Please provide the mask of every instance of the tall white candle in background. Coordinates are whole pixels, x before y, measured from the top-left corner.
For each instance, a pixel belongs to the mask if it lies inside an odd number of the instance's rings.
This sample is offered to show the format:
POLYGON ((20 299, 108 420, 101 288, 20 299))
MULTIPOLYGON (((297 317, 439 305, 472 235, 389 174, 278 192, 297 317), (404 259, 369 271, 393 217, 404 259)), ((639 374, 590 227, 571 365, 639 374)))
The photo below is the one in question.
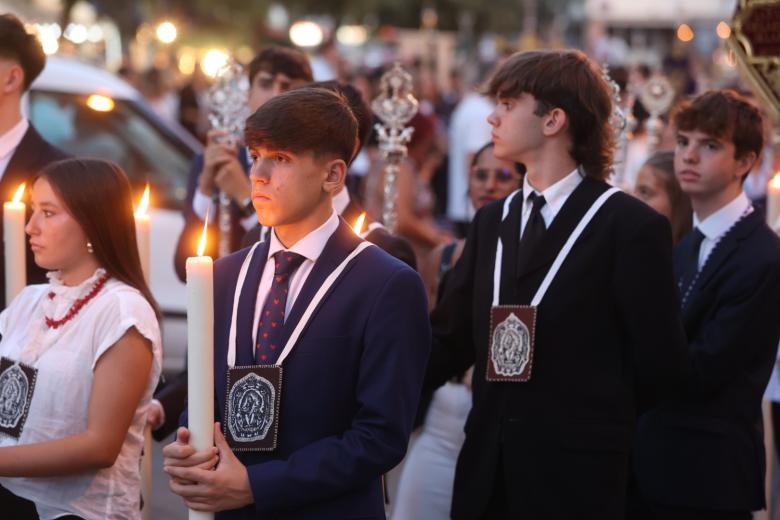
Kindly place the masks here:
POLYGON ((16 191, 12 201, 4 203, 3 229, 5 272, 5 296, 6 306, 26 285, 26 262, 25 221, 26 205, 21 201, 25 186, 24 182, 16 191))
MULTIPOLYGON (((207 214, 198 249, 198 257, 187 257, 186 264, 187 338, 188 384, 188 427, 190 431, 190 443, 198 452, 213 447, 214 410, 213 349, 213 262, 211 257, 203 256, 206 244, 206 235, 208 219, 207 214)), ((189 520, 213 520, 213 514, 189 510, 189 520)))
POLYGON ((150 216, 148 213, 150 194, 149 184, 147 184, 141 199, 135 211, 135 220, 136 234, 139 254, 142 268, 147 284, 151 283, 150 282, 150 216))
MULTIPOLYGON (((150 284, 150 263, 149 232, 150 218, 148 211, 150 194, 148 183, 140 201, 135 211, 135 221, 136 237, 141 265, 146 284, 150 284)), ((143 520, 151 520, 151 495, 153 484, 152 449, 152 442, 151 427, 146 425, 144 429, 144 444, 141 462, 141 476, 143 507, 141 512, 143 520)))
POLYGON ((767 191, 767 222, 770 228, 776 231, 780 231, 780 172, 777 172, 769 183, 767 191))

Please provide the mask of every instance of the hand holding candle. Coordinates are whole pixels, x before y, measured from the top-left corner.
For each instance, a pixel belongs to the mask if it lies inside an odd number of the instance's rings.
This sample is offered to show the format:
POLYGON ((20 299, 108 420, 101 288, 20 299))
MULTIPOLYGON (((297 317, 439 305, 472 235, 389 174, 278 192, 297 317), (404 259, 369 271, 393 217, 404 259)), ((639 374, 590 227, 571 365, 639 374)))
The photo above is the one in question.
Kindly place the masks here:
POLYGON ((24 182, 17 189, 12 201, 4 203, 3 211, 4 215, 3 229, 5 270, 5 296, 6 306, 26 285, 26 252, 25 227, 26 205, 21 201, 25 188, 24 182))
MULTIPOLYGON (((213 341, 213 262, 211 257, 203 256, 205 250, 208 218, 207 214, 199 244, 197 257, 189 257, 186 261, 187 331, 188 391, 188 425, 190 433, 190 443, 198 452, 213 447, 214 416, 213 341)), ((189 520, 205 520, 213 518, 213 514, 189 510, 189 520)))

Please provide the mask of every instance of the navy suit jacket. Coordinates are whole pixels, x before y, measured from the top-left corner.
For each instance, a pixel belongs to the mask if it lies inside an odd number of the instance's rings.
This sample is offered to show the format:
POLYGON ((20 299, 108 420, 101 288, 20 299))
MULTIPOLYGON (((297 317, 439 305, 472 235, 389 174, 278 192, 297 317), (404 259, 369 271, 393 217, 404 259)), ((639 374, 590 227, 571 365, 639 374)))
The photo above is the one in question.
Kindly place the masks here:
MULTIPOLYGON (((418 401, 431 339, 425 289, 418 274, 377 247, 370 247, 352 261, 317 309, 284 365, 277 450, 273 452, 240 452, 236 455, 247 467, 255 502, 254 506, 218 514, 221 519, 258 518, 385 519, 381 476, 400 462, 405 453, 418 401)), ((249 250, 245 249, 215 262, 215 394, 216 416, 221 422, 225 407, 227 341, 238 272, 249 250)), ((330 238, 297 297, 284 327, 288 336, 326 277, 360 242, 344 220, 330 238)), ((267 241, 257 246, 239 301, 236 364, 252 364, 253 343, 251 336, 257 292, 269 245, 267 241)))
MULTIPOLYGON (((186 273, 185 266, 187 257, 192 256, 201 233, 204 222, 194 212, 192 205, 195 192, 198 188, 199 178, 203 169, 204 159, 203 154, 198 154, 192 162, 188 178, 187 194, 183 213, 185 224, 178 241, 174 258, 174 269, 181 281, 186 281, 186 273)), ((235 202, 231 202, 230 208, 231 220, 231 250, 234 251, 240 248, 245 231, 240 222, 244 217, 242 211, 235 202)), ((218 257, 217 253, 219 241, 219 205, 217 205, 217 213, 208 228, 207 248, 205 254, 213 258, 218 257)), ((244 171, 248 176, 250 167, 244 147, 238 147, 237 157, 244 171)))
MULTIPOLYGON (((680 395, 642 416, 639 421, 634 453, 635 473, 640 490, 647 499, 662 504, 695 508, 731 510, 758 510, 764 507, 764 455, 761 401, 774 364, 780 335, 780 320, 776 317, 780 304, 780 240, 771 232, 758 212, 753 212, 738 223, 725 235, 710 255, 683 309, 683 319, 689 343, 690 363, 685 387, 680 395)), ((692 240, 690 234, 676 247, 674 259, 675 274, 679 278, 683 270, 683 260, 691 257, 692 240)))

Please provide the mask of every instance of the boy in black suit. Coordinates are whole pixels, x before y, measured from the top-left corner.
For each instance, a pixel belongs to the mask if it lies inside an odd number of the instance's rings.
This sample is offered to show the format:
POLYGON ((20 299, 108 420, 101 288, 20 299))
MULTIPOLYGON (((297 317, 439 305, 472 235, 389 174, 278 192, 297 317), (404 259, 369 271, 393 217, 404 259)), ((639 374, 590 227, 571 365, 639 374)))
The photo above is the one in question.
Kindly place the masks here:
POLYGON ((632 502, 632 517, 644 519, 750 519, 751 512, 765 507, 764 486, 765 462, 761 408, 762 396, 772 370, 780 335, 780 323, 773 314, 780 306, 780 240, 773 234, 742 191, 742 183, 763 148, 762 121, 759 111, 734 91, 710 91, 680 105, 672 118, 677 131, 674 168, 683 191, 690 196, 694 212, 694 230, 679 243, 674 253, 675 274, 682 296, 682 310, 691 361, 683 390, 677 397, 643 415, 639 421, 634 456, 636 487, 632 502))
POLYGON ((624 519, 629 452, 638 402, 648 403, 680 377, 684 363, 684 341, 671 265, 671 231, 666 219, 624 193, 614 193, 605 181, 612 161, 611 96, 600 70, 579 51, 538 51, 515 54, 493 75, 488 90, 498 103, 490 118, 496 157, 524 164, 528 168, 522 189, 481 209, 475 217, 462 254, 442 300, 432 315, 434 342, 425 386, 432 389, 474 364, 473 407, 465 427, 466 438, 457 464, 452 507, 452 518, 624 519), (539 289, 570 238, 577 238, 546 291, 539 289), (575 234, 579 224, 584 224, 578 239, 575 234))
MULTIPOLYGON (((36 36, 27 32, 21 20, 11 14, 0 14, 0 196, 4 200, 9 200, 18 186, 24 182, 30 183, 39 170, 50 163, 68 157, 65 153, 45 141, 36 130, 21 113, 21 98, 45 66, 46 57, 36 36)), ((32 252, 27 248, 27 283, 41 283, 46 281, 45 271, 34 264, 32 252)), ((0 309, 5 307, 4 257, 0 256, 0 309)), ((0 213, 0 233, 2 233, 2 213, 0 213)))

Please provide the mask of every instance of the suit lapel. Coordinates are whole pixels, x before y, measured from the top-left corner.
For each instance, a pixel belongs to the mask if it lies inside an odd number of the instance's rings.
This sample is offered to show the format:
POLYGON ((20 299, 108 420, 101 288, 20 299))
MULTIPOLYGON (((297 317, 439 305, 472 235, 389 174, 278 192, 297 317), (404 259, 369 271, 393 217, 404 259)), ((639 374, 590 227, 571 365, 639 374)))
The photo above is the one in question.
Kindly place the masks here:
POLYGON ((325 280, 338 265, 353 251, 360 241, 346 222, 341 218, 339 226, 330 238, 306 280, 294 303, 289 316, 285 322, 284 331, 281 344, 285 345, 309 304, 325 280))
MULTIPOLYGON (((521 257, 517 274, 518 279, 523 277, 540 268, 551 264, 579 222, 598 197, 610 187, 606 183, 585 178, 568 198, 546 232, 533 256, 529 258, 522 258, 523 251, 517 251, 521 257)), ((582 236, 584 237, 588 232, 587 228, 582 236)))
POLYGON ((498 240, 501 240, 502 248, 501 283, 499 301, 501 303, 514 303, 516 299, 516 285, 514 282, 516 275, 518 247, 520 235, 520 230, 522 211, 524 198, 522 188, 515 196, 511 203, 507 216, 499 225, 499 235, 498 240))
POLYGON ((684 311, 689 311, 696 298, 712 279, 713 277, 738 248, 740 243, 754 231, 757 226, 763 222, 762 216, 758 212, 754 211, 735 224, 717 244, 710 254, 705 263, 688 296, 684 311))
POLYGON ((254 364, 254 343, 252 339, 252 333, 259 286, 261 278, 267 259, 270 245, 270 241, 266 241, 258 245, 251 260, 243 286, 240 294, 237 315, 236 346, 236 365, 243 366, 254 364))

